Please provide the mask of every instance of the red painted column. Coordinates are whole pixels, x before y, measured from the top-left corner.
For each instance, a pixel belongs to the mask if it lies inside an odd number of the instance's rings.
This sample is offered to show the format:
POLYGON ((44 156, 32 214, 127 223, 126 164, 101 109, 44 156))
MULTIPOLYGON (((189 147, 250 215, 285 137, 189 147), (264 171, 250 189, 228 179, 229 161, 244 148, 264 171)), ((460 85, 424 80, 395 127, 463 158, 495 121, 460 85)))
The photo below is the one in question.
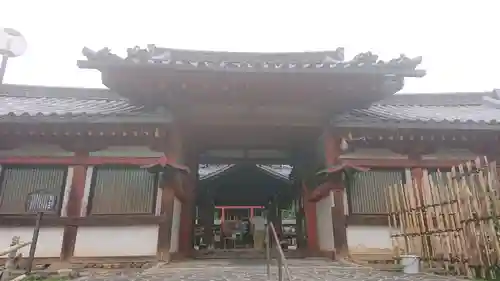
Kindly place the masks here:
MULTIPOLYGON (((87 166, 85 165, 73 166, 73 175, 67 208, 67 217, 80 217, 83 198, 85 190, 87 166)), ((76 240, 78 228, 77 226, 65 226, 63 236, 61 255, 61 260, 68 261, 73 256, 74 248, 76 240)), ((84 163, 89 156, 88 152, 77 151, 79 152, 75 152, 75 162, 80 163, 84 163)))
MULTIPOLYGON (((77 165, 79 166, 74 166, 72 183, 72 187, 69 200, 67 213, 69 217, 78 217, 80 216, 85 187, 86 174, 87 170, 87 165, 77 165)), ((88 152, 76 152, 75 157, 78 162, 82 163, 86 162, 85 159, 87 159, 89 155, 88 152)))
POLYGON ((193 252, 194 219, 196 194, 195 193, 198 180, 198 160, 197 153, 191 150, 189 159, 187 164, 190 169, 191 173, 185 177, 185 188, 187 196, 185 202, 183 202, 181 212, 181 219, 179 245, 179 249, 181 253, 185 256, 191 256, 193 252))
MULTIPOLYGON (((164 180, 162 183, 161 213, 162 221, 159 225, 158 237, 157 254, 159 260, 163 261, 167 261, 171 260, 170 250, 171 246, 172 228, 174 203, 176 192, 176 190, 182 190, 183 178, 178 172, 172 177, 164 180)), ((177 163, 182 163, 183 159, 183 139, 179 130, 175 127, 167 132, 165 155, 169 161, 177 163)))
POLYGON ((184 256, 191 256, 192 252, 192 221, 191 210, 190 210, 192 206, 190 202, 192 197, 187 196, 186 201, 182 203, 181 214, 180 230, 179 245, 179 249, 180 253, 184 256))
MULTIPOLYGON (((423 194, 422 192, 423 184, 423 171, 422 167, 418 166, 417 167, 413 167, 411 170, 412 179, 415 183, 420 194, 420 199, 424 199, 422 198, 423 194)), ((420 164, 422 159, 421 155, 417 154, 411 154, 407 157, 418 165, 419 164, 420 164)))
POLYGON ((316 202, 310 201, 310 193, 308 189, 303 182, 302 189, 303 193, 304 213, 306 221, 307 246, 310 255, 315 255, 319 253, 319 245, 317 229, 317 221, 316 206, 316 202))
MULTIPOLYGON (((345 190, 341 173, 332 175, 329 181, 333 195, 333 201, 334 205, 331 210, 332 218, 333 232, 335 248, 335 254, 336 258, 348 257, 347 228, 347 219, 345 214, 344 201, 344 196, 345 190)), ((328 167, 340 164, 341 146, 341 139, 333 134, 330 128, 327 128, 324 133, 325 166, 328 167)))

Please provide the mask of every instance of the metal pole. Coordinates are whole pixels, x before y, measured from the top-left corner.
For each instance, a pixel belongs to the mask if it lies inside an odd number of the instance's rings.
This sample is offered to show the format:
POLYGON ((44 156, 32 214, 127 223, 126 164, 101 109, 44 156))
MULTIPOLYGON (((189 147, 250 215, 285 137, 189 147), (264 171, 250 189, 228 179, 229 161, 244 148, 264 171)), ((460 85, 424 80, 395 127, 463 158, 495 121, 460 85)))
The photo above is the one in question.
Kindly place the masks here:
POLYGON ((270 238, 269 227, 269 223, 266 228, 265 239, 265 243, 266 251, 265 256, 266 254, 266 271, 268 279, 269 280, 271 280, 271 276, 270 265, 271 261, 270 252, 270 238))
POLYGON ((283 262, 282 257, 279 257, 278 260, 278 279, 279 281, 283 281, 283 262))
POLYGON ((8 56, 3 54, 0 69, 0 85, 2 85, 6 70, 8 60, 8 56))
POLYGON ((3 83, 3 78, 5 75, 5 71, 7 68, 7 62, 9 59, 9 57, 5 55, 3 55, 2 58, 2 65, 0 67, 0 85, 4 84, 3 83))
POLYGON ((28 261, 26 273, 30 273, 31 272, 35 254, 40 229, 41 221, 43 217, 43 212, 38 212, 35 227, 33 232, 32 243, 30 248, 28 261))

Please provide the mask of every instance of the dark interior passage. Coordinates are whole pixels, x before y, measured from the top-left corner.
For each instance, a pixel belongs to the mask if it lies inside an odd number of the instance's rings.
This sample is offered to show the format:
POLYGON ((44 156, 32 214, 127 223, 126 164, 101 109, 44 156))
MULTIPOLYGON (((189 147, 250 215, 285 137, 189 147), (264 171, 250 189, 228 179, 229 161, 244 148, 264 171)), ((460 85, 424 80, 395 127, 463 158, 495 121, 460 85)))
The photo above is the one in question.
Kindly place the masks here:
POLYGON ((258 165, 246 164, 236 164, 216 174, 210 176, 200 181, 199 185, 200 191, 198 200, 208 200, 207 196, 217 206, 247 206, 254 205, 259 206, 266 205, 270 198, 279 198, 283 200, 290 197, 291 189, 291 185, 287 177, 264 168, 258 165))
MULTIPOLYGON (((201 178, 198 184, 197 200, 198 212, 198 229, 202 229, 197 244, 205 247, 212 247, 216 249, 255 249, 254 225, 251 219, 255 216, 262 216, 267 221, 272 221, 278 233, 283 234, 283 229, 281 213, 281 209, 289 208, 296 202, 298 194, 288 177, 288 175, 269 168, 269 166, 250 164, 234 164, 201 178), (242 225, 240 229, 235 225, 242 225)), ((295 219, 286 221, 287 223, 295 225, 295 219)), ((290 238, 282 236, 283 240, 290 238)))

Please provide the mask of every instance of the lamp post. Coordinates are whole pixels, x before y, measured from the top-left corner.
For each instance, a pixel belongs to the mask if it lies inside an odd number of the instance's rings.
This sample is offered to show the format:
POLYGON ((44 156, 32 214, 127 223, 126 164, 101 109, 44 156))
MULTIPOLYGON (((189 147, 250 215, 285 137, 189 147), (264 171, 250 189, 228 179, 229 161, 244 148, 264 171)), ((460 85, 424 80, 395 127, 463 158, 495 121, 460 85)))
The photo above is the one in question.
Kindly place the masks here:
POLYGON ((14 29, 10 28, 0 28, 0 54, 1 58, 0 73, 0 84, 2 86, 7 64, 9 58, 21 56, 26 50, 27 46, 27 43, 23 35, 18 31, 14 29))

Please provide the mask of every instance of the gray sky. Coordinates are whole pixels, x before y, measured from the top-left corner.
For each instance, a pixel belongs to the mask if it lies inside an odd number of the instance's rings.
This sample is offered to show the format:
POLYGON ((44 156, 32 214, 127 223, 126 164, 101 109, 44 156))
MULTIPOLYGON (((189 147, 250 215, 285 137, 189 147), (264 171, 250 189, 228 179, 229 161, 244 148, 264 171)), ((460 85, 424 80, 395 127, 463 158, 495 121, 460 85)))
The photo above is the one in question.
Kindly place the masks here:
POLYGON ((5 83, 59 86, 92 87, 102 87, 98 71, 77 69, 76 60, 81 58, 82 46, 98 49, 107 46, 119 54, 124 54, 126 48, 151 43, 161 47, 211 50, 263 52, 333 50, 340 46, 346 47, 346 57, 350 58, 359 52, 372 51, 380 55, 382 59, 395 57, 402 53, 412 56, 423 55, 424 61, 421 67, 428 71, 427 77, 420 79, 408 79, 403 92, 484 91, 500 88, 500 54, 498 0, 417 0, 346 0, 342 1, 330 0, 256 0, 250 1, 220 0, 148 0, 134 1, 86 0, 0 0, 0 26, 16 28, 24 34, 28 42, 28 50, 24 56, 10 60, 5 83))

